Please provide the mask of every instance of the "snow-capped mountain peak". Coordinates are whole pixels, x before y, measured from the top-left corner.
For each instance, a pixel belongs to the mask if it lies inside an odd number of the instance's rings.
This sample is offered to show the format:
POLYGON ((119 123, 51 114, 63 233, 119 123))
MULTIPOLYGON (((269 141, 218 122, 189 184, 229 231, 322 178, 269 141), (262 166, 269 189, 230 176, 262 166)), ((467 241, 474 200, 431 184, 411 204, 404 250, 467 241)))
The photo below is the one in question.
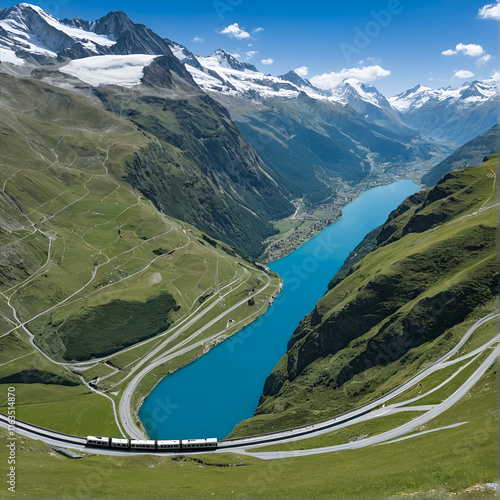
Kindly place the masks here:
MULTIPOLYGON (((292 71, 290 71, 286 74, 279 77, 283 80, 289 81, 295 85, 299 88, 304 88, 302 87, 310 88, 314 88, 312 84, 306 79, 297 74, 293 69, 292 71)), ((314 89, 318 91, 320 90, 318 89, 314 89)))
POLYGON ((332 99, 345 104, 349 104, 356 109, 357 106, 361 101, 375 106, 381 108, 389 108, 390 105, 386 98, 373 86, 365 84, 354 78, 347 78, 339 85, 331 91, 332 99))
POLYGON ((421 85, 390 98, 389 101, 393 107, 402 113, 405 122, 428 135, 453 142, 457 144, 462 144, 472 139, 482 131, 489 129, 498 122, 498 96, 495 82, 491 80, 481 82, 477 81, 464 83, 460 88, 449 87, 437 89, 432 89, 421 85))
MULTIPOLYGON (((208 56, 199 56, 191 52, 187 48, 173 42, 169 42, 171 51, 186 67, 200 87, 206 91, 220 93, 233 96, 241 96, 253 99, 272 97, 294 98, 298 96, 302 90, 296 85, 279 77, 263 74, 253 65, 239 60, 221 48, 208 56)), ((320 91, 311 86, 310 91, 319 93, 320 91)))
POLYGON ((441 103, 445 103, 445 105, 458 105, 462 106, 474 103, 486 102, 497 94, 496 87, 485 82, 476 81, 471 83, 465 83, 461 88, 453 88, 449 86, 445 88, 433 89, 419 85, 396 96, 389 98, 389 101, 394 108, 403 113, 409 113, 424 106, 437 105, 441 103))
POLYGON ((420 107, 428 101, 430 97, 429 93, 433 91, 431 88, 419 84, 411 89, 410 89, 388 99, 390 103, 394 108, 403 113, 407 112, 410 108, 415 107, 420 107))
POLYGON ((199 56, 191 52, 185 47, 169 41, 170 48, 174 54, 186 67, 200 87, 206 91, 220 93, 233 96, 244 96, 251 99, 260 99, 272 97, 289 98, 296 98, 303 93, 316 100, 327 100, 344 104, 349 104, 356 110, 370 105, 393 111, 388 101, 375 87, 364 84, 353 78, 347 79, 338 87, 332 91, 321 90, 313 86, 310 81, 303 78, 293 70, 282 76, 267 75, 258 71, 256 67, 248 63, 242 62, 221 48, 208 56, 199 56))
POLYGON ((0 61, 22 66, 26 62, 45 64, 66 49, 72 49, 78 53, 97 54, 103 49, 110 47, 116 43, 112 38, 79 28, 66 25, 37 6, 24 3, 0 11, 0 61))
POLYGON ((85 30, 79 27, 75 27, 65 24, 43 10, 39 7, 31 4, 24 3, 19 5, 19 7, 32 9, 37 12, 42 19, 48 24, 54 28, 64 33, 70 37, 76 40, 90 41, 98 45, 105 46, 112 46, 117 42, 111 37, 97 34, 89 30, 85 30))
POLYGON ((206 67, 210 67, 210 66, 236 70, 237 71, 243 71, 247 70, 255 72, 258 72, 257 68, 253 65, 238 60, 231 54, 230 54, 223 49, 219 49, 207 57, 203 58, 206 67))
POLYGON ((473 132, 449 126, 451 116, 477 114, 477 121, 491 127, 492 121, 497 119, 497 90, 492 80, 468 82, 457 88, 434 89, 419 85, 387 100, 374 86, 349 78, 332 90, 321 90, 293 71, 281 76, 266 75, 249 62, 244 62, 221 48, 206 56, 196 55, 184 47, 161 37, 143 25, 135 24, 124 12, 114 11, 95 21, 86 21, 79 18, 59 20, 39 7, 28 3, 22 3, 0 11, 0 70, 16 74, 28 74, 32 67, 68 63, 60 68, 61 72, 78 78, 92 85, 118 85, 131 86, 141 84, 165 88, 173 84, 166 75, 176 75, 176 82, 182 81, 191 86, 196 82, 203 90, 229 98, 240 98, 263 105, 267 99, 297 100, 310 106, 311 99, 350 106, 366 120, 389 129, 408 135, 408 127, 452 141, 469 139, 473 132))
POLYGON ((478 81, 474 81, 462 92, 461 99, 468 99, 475 98, 479 100, 488 99, 496 95, 497 91, 495 87, 478 81))
POLYGON ((85 21, 79 18, 59 20, 47 13, 39 7, 24 3, 7 9, 0 10, 0 62, 9 63, 20 66, 25 64, 36 65, 54 64, 55 60, 72 59, 102 55, 126 55, 131 54, 164 55, 172 58, 176 70, 188 75, 173 57, 167 42, 145 26, 133 23, 127 15, 120 11, 114 11, 95 21, 85 21))

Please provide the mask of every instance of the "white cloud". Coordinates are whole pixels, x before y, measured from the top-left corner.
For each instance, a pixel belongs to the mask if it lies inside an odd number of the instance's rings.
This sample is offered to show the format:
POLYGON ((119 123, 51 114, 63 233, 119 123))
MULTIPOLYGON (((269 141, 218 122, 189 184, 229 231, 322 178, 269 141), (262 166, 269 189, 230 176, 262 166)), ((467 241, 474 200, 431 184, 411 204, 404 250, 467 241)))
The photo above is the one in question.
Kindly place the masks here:
POLYGON ((455 50, 449 49, 444 51, 440 54, 447 56, 456 55, 460 53, 473 57, 478 57, 484 54, 484 49, 480 45, 474 44, 466 44, 460 43, 456 45, 455 50))
POLYGON ((481 56, 484 52, 484 50, 480 45, 474 44, 468 44, 466 45, 461 43, 456 46, 456 48, 457 52, 461 52, 468 56, 475 57, 481 56))
POLYGON ((267 58, 269 59, 263 59, 261 62, 262 64, 267 65, 272 65, 274 62, 275 61, 271 58, 267 58))
POLYGON ((193 38, 193 41, 196 42, 204 42, 204 39, 197 36, 193 38))
POLYGON ((368 58, 361 60, 357 63, 361 66, 366 63, 369 63, 373 65, 377 65, 381 63, 382 61, 382 59, 375 57, 368 57, 368 58))
POLYGON ((248 59, 251 59, 260 52, 257 51, 249 51, 245 53, 248 59))
POLYGON ((454 74, 454 78, 461 79, 466 79, 471 78, 475 76, 471 71, 465 70, 455 70, 454 74))
POLYGON ((497 87, 500 87, 500 73, 499 71, 495 71, 488 80, 485 80, 485 82, 493 84, 496 84, 497 87))
POLYGON ((307 76, 309 71, 308 67, 304 66, 301 67, 294 70, 296 74, 302 77, 303 77, 307 76))
POLYGON ((232 38, 238 39, 239 40, 243 39, 250 38, 250 34, 244 30, 246 29, 244 28, 240 28, 238 23, 234 23, 220 31, 221 34, 225 34, 232 38))
POLYGON ((317 75, 310 79, 312 84, 321 89, 326 90, 332 89, 339 85, 344 80, 347 78, 355 78, 365 84, 390 75, 391 71, 385 69, 378 65, 374 66, 369 66, 361 68, 344 68, 338 72, 325 73, 322 75, 317 75))
POLYGON ((259 27, 257 29, 256 27, 253 31, 252 29, 252 33, 257 33, 265 30, 263 29, 265 28, 259 27))
POLYGON ((237 59, 241 59, 242 55, 241 57, 241 54, 235 53, 231 54, 230 54, 233 58, 237 59))
POLYGON ((492 59, 492 58, 491 54, 485 54, 475 62, 476 66, 480 67, 484 65, 492 59))
POLYGON ((500 20, 500 2, 497 1, 497 3, 488 4, 479 9, 478 13, 478 17, 482 19, 487 19, 500 20))

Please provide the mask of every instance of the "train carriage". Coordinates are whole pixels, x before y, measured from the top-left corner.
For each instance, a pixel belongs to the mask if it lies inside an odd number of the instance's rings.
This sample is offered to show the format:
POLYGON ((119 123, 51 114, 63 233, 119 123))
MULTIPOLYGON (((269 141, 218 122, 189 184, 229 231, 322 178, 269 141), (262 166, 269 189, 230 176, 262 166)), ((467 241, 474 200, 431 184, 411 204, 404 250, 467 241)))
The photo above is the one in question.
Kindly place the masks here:
POLYGON ((196 439, 182 440, 181 445, 183 450, 212 450, 217 449, 218 443, 216 438, 208 438, 206 439, 196 439))
POLYGON ((181 441, 179 440, 158 440, 157 443, 157 449, 160 451, 180 451, 181 449, 181 441))
POLYGON ((111 448, 128 449, 130 448, 130 441, 127 439, 120 439, 112 438, 111 441, 111 448))
POLYGON ((133 450, 155 450, 156 448, 156 441, 152 440, 131 440, 130 444, 130 448, 133 450))
POLYGON ((87 445, 91 446, 104 447, 109 447, 110 445, 110 439, 111 438, 107 437, 88 436, 87 439, 87 445))

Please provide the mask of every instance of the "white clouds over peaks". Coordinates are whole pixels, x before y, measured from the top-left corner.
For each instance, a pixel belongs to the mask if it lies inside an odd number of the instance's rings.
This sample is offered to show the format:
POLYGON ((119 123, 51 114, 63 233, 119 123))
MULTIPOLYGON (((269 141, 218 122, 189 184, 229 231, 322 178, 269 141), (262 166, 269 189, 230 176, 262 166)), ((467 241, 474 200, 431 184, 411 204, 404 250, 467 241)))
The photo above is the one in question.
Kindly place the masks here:
POLYGON ((456 46, 456 51, 472 57, 476 57, 480 56, 484 53, 484 49, 479 45, 475 44, 468 44, 466 45, 461 43, 456 46))
POLYGON ((358 62, 359 65, 364 65, 362 64, 368 63, 374 65, 380 64, 382 61, 382 59, 375 57, 368 57, 365 59, 363 59, 358 62))
POLYGON ((322 75, 317 75, 310 79, 311 83, 317 87, 324 90, 329 90, 334 88, 347 78, 354 78, 363 83, 369 83, 379 79, 390 75, 391 71, 385 69, 378 65, 373 66, 369 66, 361 68, 345 68, 338 72, 325 73, 322 75))
POLYGON ((460 43, 456 45, 455 49, 449 49, 442 52, 442 56, 443 55, 447 56, 456 55, 460 53, 473 57, 478 57, 484 54, 484 49, 480 45, 474 44, 466 44, 460 43))
POLYGON ((296 74, 302 77, 303 77, 307 76, 309 71, 308 67, 304 66, 301 67, 294 70, 296 74))
POLYGON ((482 66, 491 60, 492 56, 489 54, 485 54, 475 62, 476 66, 480 67, 482 66))
POLYGON ((496 84, 497 87, 500 87, 500 73, 499 71, 495 71, 491 76, 489 80, 485 80, 486 83, 489 83, 496 84))
POLYGON ((474 73, 471 72, 467 70, 455 70, 454 74, 454 78, 460 79, 464 79, 471 78, 475 76, 474 73))
POLYGON ((275 61, 271 58, 267 58, 269 59, 263 59, 261 62, 262 64, 267 65, 272 65, 274 62, 275 61))
POLYGON ((500 2, 497 1, 497 3, 488 4, 479 9, 478 13, 478 17, 482 19, 487 19, 500 20, 500 2))
POLYGON ((197 36, 193 38, 193 41, 196 42, 204 42, 204 39, 197 36))
POLYGON ((243 39, 250 38, 250 33, 246 32, 244 28, 240 28, 238 23, 234 23, 234 24, 228 26, 220 31, 221 34, 225 34, 232 38, 239 40, 243 39))
MULTIPOLYGON (((485 52, 481 45, 475 44, 466 44, 460 43, 456 45, 455 49, 449 49, 441 52, 442 55, 447 56, 451 56, 461 54, 472 57, 478 58, 475 62, 476 67, 481 67, 488 63, 492 58, 491 54, 485 53, 485 52)), ((459 75, 455 77, 460 78, 459 75)))

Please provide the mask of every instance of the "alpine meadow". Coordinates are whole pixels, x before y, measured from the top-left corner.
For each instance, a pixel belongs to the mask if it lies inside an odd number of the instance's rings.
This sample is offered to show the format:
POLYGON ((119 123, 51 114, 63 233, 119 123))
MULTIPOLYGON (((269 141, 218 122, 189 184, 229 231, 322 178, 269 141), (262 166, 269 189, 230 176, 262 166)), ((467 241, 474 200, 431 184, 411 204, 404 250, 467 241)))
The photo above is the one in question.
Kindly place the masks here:
POLYGON ((183 3, 60 1, 0 5, 0 444, 1 498, 274 498, 495 497, 498 492, 498 357, 500 353, 499 313, 498 200, 499 101, 498 42, 499 2, 359 0, 346 4, 338 2, 188 1, 183 3))

